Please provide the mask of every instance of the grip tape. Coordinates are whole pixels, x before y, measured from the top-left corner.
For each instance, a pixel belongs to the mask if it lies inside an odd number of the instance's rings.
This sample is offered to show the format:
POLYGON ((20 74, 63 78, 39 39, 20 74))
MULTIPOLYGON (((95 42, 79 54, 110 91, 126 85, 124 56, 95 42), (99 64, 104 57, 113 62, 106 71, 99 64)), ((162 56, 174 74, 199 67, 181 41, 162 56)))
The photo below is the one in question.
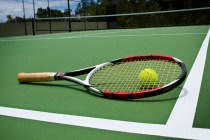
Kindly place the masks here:
POLYGON ((39 73, 19 73, 18 76, 18 80, 20 83, 35 82, 41 82, 54 81, 54 77, 56 74, 57 73, 49 72, 43 72, 39 73))

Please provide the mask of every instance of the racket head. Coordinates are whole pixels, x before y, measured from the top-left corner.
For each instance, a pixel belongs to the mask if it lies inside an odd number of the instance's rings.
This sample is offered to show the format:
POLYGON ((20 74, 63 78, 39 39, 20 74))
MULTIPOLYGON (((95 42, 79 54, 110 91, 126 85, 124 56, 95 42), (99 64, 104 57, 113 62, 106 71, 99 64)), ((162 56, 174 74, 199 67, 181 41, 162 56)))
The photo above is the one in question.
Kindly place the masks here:
POLYGON ((131 56, 115 60, 96 66, 87 76, 85 81, 86 85, 85 87, 90 90, 94 94, 100 96, 109 98, 122 99, 133 99, 149 97, 154 96, 165 93, 175 88, 181 84, 184 80, 186 78, 187 72, 185 64, 180 60, 176 58, 169 56, 158 55, 154 54, 155 55, 147 55, 131 56), (158 78, 154 83, 143 82, 139 82, 138 77, 139 73, 146 68, 150 68, 156 71, 158 78))

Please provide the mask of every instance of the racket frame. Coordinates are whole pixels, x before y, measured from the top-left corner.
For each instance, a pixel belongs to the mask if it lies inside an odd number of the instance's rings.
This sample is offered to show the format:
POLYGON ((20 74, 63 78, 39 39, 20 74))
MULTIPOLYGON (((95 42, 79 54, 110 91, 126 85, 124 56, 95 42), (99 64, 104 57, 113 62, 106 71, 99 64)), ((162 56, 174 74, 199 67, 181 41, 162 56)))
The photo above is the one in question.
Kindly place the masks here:
POLYGON ((186 78, 187 72, 185 64, 180 60, 176 58, 170 56, 166 56, 153 54, 151 55, 145 55, 131 56, 114 60, 109 62, 104 63, 91 67, 70 72, 58 73, 52 73, 52 74, 54 78, 53 80, 65 80, 73 82, 82 85, 93 94, 98 96, 110 98, 121 99, 132 99, 149 97, 158 95, 169 91, 175 88, 181 84, 184 80, 186 78), (152 89, 148 89, 142 90, 135 92, 130 93, 128 92, 114 92, 103 90, 98 89, 94 87, 90 84, 90 80, 94 73, 95 73, 101 69, 110 65, 116 64, 122 62, 131 62, 136 60, 163 60, 178 64, 181 67, 182 71, 179 77, 175 80, 171 82, 166 85, 152 89), (75 77, 75 76, 84 75, 82 74, 87 74, 85 80, 82 80, 75 77))

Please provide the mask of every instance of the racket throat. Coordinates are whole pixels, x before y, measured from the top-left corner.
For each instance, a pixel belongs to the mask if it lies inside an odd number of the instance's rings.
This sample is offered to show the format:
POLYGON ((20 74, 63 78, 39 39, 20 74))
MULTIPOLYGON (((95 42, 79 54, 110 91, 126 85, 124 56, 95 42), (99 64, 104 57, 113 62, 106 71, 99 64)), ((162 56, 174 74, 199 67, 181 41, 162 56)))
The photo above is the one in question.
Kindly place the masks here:
POLYGON ((90 85, 86 80, 84 81, 74 77, 68 76, 62 76, 58 78, 61 78, 57 80, 65 80, 79 84, 85 87, 89 87, 90 85))
POLYGON ((90 85, 87 79, 85 80, 84 81, 74 77, 69 76, 65 76, 65 73, 57 73, 55 76, 55 80, 65 80, 76 83, 83 86, 90 92, 94 95, 100 96, 104 96, 102 92, 102 91, 99 90, 95 88, 90 85))
POLYGON ((62 80, 62 77, 65 76, 65 73, 61 73, 63 72, 59 73, 56 73, 54 76, 54 80, 62 80))

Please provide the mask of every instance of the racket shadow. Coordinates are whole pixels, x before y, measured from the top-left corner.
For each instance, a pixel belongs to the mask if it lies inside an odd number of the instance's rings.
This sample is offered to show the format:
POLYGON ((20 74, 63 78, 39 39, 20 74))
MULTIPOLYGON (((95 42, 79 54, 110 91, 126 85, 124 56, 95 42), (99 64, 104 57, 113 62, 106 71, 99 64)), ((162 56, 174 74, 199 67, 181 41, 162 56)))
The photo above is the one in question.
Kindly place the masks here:
POLYGON ((66 85, 62 84, 50 83, 36 83, 38 82, 34 83, 32 82, 30 83, 25 83, 23 84, 30 85, 42 86, 51 87, 58 87, 65 88, 69 88, 83 92, 85 92, 86 94, 87 90, 85 89, 81 89, 81 86, 76 84, 66 85))
POLYGON ((188 94, 186 89, 185 89, 180 86, 181 87, 178 87, 175 89, 169 92, 159 95, 146 98, 139 99, 137 100, 132 100, 135 102, 159 102, 166 101, 177 100, 178 98, 182 98, 186 96, 188 95, 186 94, 188 94), (183 91, 182 93, 180 92, 183 91))
MULTIPOLYGON (((181 87, 177 87, 177 88, 169 92, 159 95, 146 98, 137 99, 131 100, 120 100, 118 101, 122 101, 139 102, 160 102, 164 101, 177 100, 178 98, 182 98, 187 95, 187 90, 181 87), (182 95, 179 95, 181 91, 182 90, 183 90, 182 95)), ((100 97, 98 98, 104 98, 99 96, 92 94, 90 94, 88 90, 84 88, 80 85, 74 84, 67 85, 54 83, 36 83, 38 82, 34 83, 33 82, 31 83, 25 83, 23 84, 30 85, 42 86, 49 87, 55 87, 68 88, 79 91, 85 93, 89 93, 90 95, 100 97)), ((103 99, 114 100, 112 99, 105 98, 103 99)))

